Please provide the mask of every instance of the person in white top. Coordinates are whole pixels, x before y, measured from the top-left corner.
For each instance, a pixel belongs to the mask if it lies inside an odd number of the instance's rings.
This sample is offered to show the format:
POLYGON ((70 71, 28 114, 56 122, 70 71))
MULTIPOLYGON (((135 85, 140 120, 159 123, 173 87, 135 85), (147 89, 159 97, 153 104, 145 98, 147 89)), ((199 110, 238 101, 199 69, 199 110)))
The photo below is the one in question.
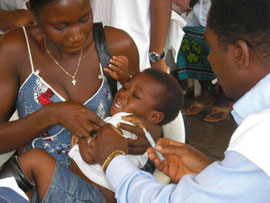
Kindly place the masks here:
POLYGON ((103 22, 103 24, 115 27, 126 31, 132 37, 136 44, 140 55, 140 71, 148 67, 155 67, 167 72, 167 67, 164 58, 164 48, 171 18, 171 12, 172 0, 116 0, 118 1, 110 0, 91 0, 92 7, 94 18, 94 22, 103 22), (157 57, 152 57, 152 61, 149 60, 149 52, 154 52, 158 54, 157 57), (158 58, 160 54, 161 59, 158 58))

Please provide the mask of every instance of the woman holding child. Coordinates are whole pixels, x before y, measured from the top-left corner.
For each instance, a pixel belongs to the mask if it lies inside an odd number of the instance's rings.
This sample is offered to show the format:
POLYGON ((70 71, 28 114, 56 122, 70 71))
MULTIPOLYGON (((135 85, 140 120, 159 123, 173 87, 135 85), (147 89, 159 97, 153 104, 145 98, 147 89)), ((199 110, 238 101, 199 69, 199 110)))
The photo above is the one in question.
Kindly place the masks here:
MULTIPOLYGON (((36 24, 28 27, 11 30, 4 34, 0 41, 0 53, 2 57, 0 61, 0 92, 3 96, 0 102, 0 153, 23 147, 23 153, 32 148, 40 148, 52 155, 59 163, 54 171, 54 175, 60 178, 66 175, 60 172, 65 170, 63 166, 68 167, 71 161, 68 155, 71 145, 71 136, 87 137, 93 129, 104 125, 102 118, 108 117, 112 99, 109 83, 106 80, 100 63, 104 63, 104 57, 113 56, 108 67, 104 69, 111 77, 123 84, 134 74, 139 71, 139 63, 138 52, 134 42, 124 31, 109 27, 104 27, 104 37, 102 28, 93 25, 91 8, 88 0, 30 0, 27 5, 36 20, 36 24), (7 122, 17 107, 20 119, 16 121, 7 122), (125 59, 124 55, 129 59, 129 67, 124 65, 125 59)), ((142 137, 135 141, 128 141, 131 143, 129 153, 141 154, 149 146, 147 141, 142 137)), ((93 185, 87 184, 87 197, 91 196, 93 202, 97 202, 95 198, 104 199, 102 193, 93 185)), ((62 180, 59 187, 64 187, 62 180)), ((48 167, 46 161, 43 167, 48 167)), ((69 189, 74 187, 66 185, 69 189)), ((39 177, 45 174, 40 174, 39 177)))
POLYGON ((62 164, 68 167, 70 163, 70 159, 67 154, 70 149, 71 136, 85 137, 89 135, 92 129, 104 124, 101 118, 108 117, 112 99, 112 95, 100 63, 102 54, 96 50, 102 50, 107 43, 109 55, 114 56, 110 61, 110 65, 105 70, 111 77, 123 83, 132 75, 139 71, 138 67, 139 61, 137 48, 130 36, 123 31, 110 27, 104 27, 105 38, 98 34, 103 44, 98 47, 97 38, 94 39, 94 32, 98 32, 93 27, 91 7, 88 0, 30 0, 27 5, 36 20, 36 25, 11 30, 2 36, 0 42, 0 94, 2 95, 0 103, 0 152, 4 153, 22 147, 24 152, 32 148, 41 148, 48 152, 62 164), (20 120, 7 122, 17 107, 20 120), (126 56, 130 61, 129 69, 125 66, 118 66, 124 59, 122 55, 126 56))
MULTIPOLYGON (((103 122, 99 117, 103 118, 108 116, 112 98, 109 86, 101 68, 95 41, 93 35, 92 11, 88 0, 80 0, 76 1, 70 0, 29 0, 28 7, 36 20, 36 24, 28 27, 15 29, 8 32, 1 38, 0 45, 0 94, 3 95, 0 104, 0 152, 7 152, 26 145, 24 151, 33 148, 42 148, 48 152, 64 165, 69 166, 69 160, 67 154, 70 148, 70 139, 72 134, 81 137, 88 136, 95 123, 100 126, 103 122), (20 119, 13 122, 7 122, 15 109, 16 105, 20 119)), ((132 39, 123 31, 105 26, 104 31, 111 56, 116 56, 111 59, 107 72, 115 79, 123 83, 132 75, 138 71, 139 62, 137 49, 132 39), (130 62, 129 70, 125 67, 118 67, 119 61, 124 60, 120 55, 126 55, 130 62)))

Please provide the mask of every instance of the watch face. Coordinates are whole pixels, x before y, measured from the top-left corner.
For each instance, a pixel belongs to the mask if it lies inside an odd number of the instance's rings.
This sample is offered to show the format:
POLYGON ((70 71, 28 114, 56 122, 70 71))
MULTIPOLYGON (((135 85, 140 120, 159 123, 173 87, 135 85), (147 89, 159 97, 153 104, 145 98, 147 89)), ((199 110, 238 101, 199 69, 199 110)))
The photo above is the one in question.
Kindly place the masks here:
POLYGON ((159 60, 159 58, 157 54, 152 52, 152 53, 149 54, 149 57, 152 62, 155 62, 159 60))
POLYGON ((155 52, 150 52, 149 54, 149 58, 151 62, 156 62, 162 59, 165 55, 164 51, 161 55, 155 52))

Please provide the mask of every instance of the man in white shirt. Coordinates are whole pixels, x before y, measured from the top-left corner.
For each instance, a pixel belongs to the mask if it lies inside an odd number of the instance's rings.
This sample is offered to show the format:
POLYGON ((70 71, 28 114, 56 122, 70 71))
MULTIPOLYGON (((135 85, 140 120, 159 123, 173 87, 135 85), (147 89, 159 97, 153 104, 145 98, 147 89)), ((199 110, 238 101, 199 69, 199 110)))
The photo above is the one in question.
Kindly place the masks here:
POLYGON ((151 174, 141 171, 132 165, 126 156, 116 154, 117 150, 121 150, 121 153, 127 152, 127 143, 114 132, 111 126, 105 126, 93 141, 92 145, 96 152, 95 160, 103 166, 109 181, 116 192, 115 196, 119 202, 184 202, 197 203, 201 202, 220 203, 235 202, 239 203, 256 202, 265 203, 270 202, 270 175, 269 146, 270 138, 269 134, 270 112, 270 15, 270 0, 264 0, 212 0, 212 5, 209 13, 205 36, 211 48, 209 60, 220 84, 227 96, 240 99, 234 104, 232 113, 239 126, 233 135, 228 148, 225 152, 225 159, 211 164, 207 158, 189 145, 178 143, 168 139, 160 139, 157 143, 156 150, 160 151, 165 157, 165 161, 160 162, 153 150, 148 148, 149 156, 154 162, 158 169, 169 175, 176 184, 165 185, 156 181, 151 174), (104 145, 109 142, 111 147, 104 145))
POLYGON ((26 0, 1 0, 0 3, 0 34, 1 34, 5 31, 14 27, 16 27, 28 24, 33 22, 32 16, 28 10, 26 10, 26 0))

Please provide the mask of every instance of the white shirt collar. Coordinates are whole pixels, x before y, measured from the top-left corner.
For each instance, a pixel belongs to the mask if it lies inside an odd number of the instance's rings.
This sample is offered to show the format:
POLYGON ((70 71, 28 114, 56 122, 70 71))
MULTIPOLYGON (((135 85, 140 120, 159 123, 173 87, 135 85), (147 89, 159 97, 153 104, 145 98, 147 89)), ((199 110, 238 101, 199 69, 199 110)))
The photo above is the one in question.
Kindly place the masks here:
POLYGON ((270 108, 270 74, 269 74, 262 79, 250 90, 236 102, 233 106, 232 114, 237 124, 238 124, 239 126, 243 119, 245 119, 248 115, 262 111, 263 109, 270 108))

